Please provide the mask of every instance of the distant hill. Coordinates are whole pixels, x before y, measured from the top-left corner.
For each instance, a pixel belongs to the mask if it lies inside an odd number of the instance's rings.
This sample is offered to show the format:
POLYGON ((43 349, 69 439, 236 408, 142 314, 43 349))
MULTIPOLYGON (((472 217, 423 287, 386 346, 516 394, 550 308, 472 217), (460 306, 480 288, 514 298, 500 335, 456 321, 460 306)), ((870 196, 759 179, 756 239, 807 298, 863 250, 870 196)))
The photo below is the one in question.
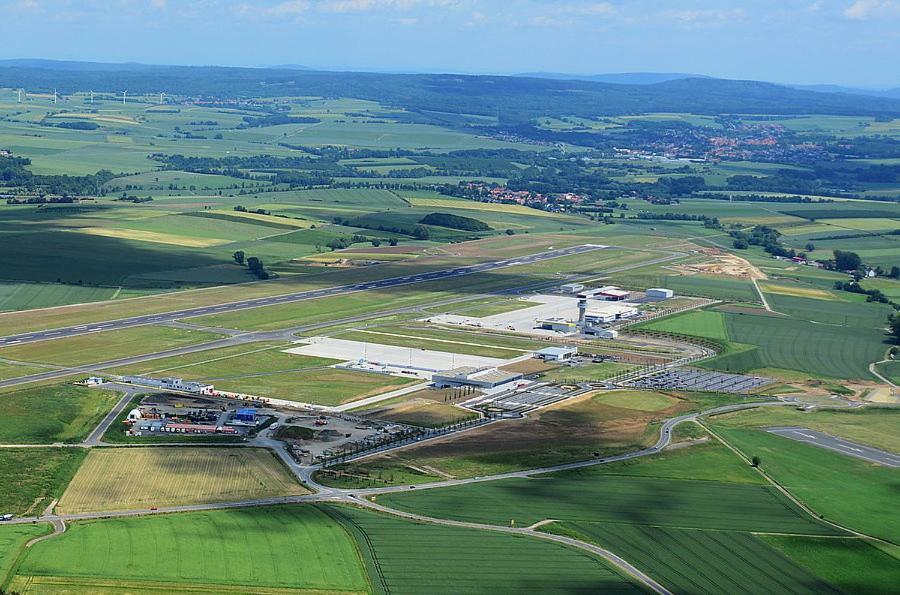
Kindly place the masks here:
POLYGON ((449 74, 399 74, 336 72, 288 69, 203 66, 170 66, 15 60, 0 63, 0 87, 48 90, 56 88, 65 93, 87 90, 117 92, 126 89, 132 94, 165 92, 171 95, 224 98, 306 95, 367 99, 412 110, 499 116, 504 124, 517 124, 545 115, 599 116, 657 112, 792 114, 881 115, 900 117, 900 99, 841 93, 822 93, 763 82, 684 77, 650 84, 617 84, 606 82, 506 76, 484 76, 449 74))
POLYGON ((580 75, 560 73, 551 73, 537 72, 535 73, 525 73, 514 75, 523 77, 544 78, 554 80, 577 80, 618 84, 649 85, 674 80, 690 78, 714 78, 704 75, 680 73, 627 72, 623 73, 613 73, 589 75, 580 75))
POLYGON ((835 85, 830 85, 823 84, 819 85, 792 85, 793 88, 804 90, 826 93, 840 93, 856 95, 864 95, 900 99, 900 87, 886 90, 858 88, 835 85))

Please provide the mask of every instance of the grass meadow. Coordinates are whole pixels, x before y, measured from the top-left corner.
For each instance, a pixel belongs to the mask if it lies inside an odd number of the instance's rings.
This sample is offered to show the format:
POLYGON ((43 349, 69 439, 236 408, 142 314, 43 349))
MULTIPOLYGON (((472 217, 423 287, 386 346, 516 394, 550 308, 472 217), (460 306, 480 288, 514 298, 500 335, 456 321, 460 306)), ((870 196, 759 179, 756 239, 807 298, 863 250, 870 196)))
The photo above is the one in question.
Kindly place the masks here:
POLYGON ((116 403, 120 395, 111 391, 90 389, 69 384, 57 384, 46 386, 19 389, 3 394, 4 414, 0 419, 0 444, 48 444, 57 442, 78 443, 85 438, 116 403))
POLYGON ((315 506, 298 505, 266 508, 239 509, 71 523, 64 535, 35 545, 22 560, 9 589, 25 593, 67 590, 82 592, 97 590, 140 592, 150 591, 219 593, 240 592, 278 593, 280 589, 326 592, 362 593, 369 591, 369 582, 353 539, 338 523, 315 506))
POLYGON ((10 513, 21 516, 36 515, 41 514, 54 498, 59 498, 85 458, 86 450, 79 448, 6 448, 0 449, 0 515, 10 513))
POLYGON ((859 531, 896 543, 900 542, 900 521, 893 512, 896 482, 896 470, 874 464, 768 433, 761 429, 742 427, 741 417, 737 416, 729 420, 713 421, 712 428, 747 457, 760 456, 763 470, 818 514, 829 520, 859 531))
POLYGON ((584 552, 534 538, 461 528, 418 523, 347 506, 327 506, 327 512, 340 521, 357 540, 363 559, 370 570, 376 592, 413 595, 425 592, 439 594, 506 592, 543 594, 582 593, 598 592, 611 593, 644 592, 641 587, 602 560, 584 552))

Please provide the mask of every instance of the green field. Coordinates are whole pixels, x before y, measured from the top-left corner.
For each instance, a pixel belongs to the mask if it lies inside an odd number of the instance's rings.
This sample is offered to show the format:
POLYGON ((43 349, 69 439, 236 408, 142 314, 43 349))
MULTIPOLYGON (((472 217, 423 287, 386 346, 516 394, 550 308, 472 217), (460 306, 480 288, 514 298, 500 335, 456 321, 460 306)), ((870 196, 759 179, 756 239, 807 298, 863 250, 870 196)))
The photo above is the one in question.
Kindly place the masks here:
POLYGON ((522 593, 614 593, 643 592, 642 588, 603 561, 584 552, 530 537, 412 522, 355 508, 328 506, 328 512, 341 522, 356 538, 370 574, 380 579, 375 586, 375 592, 413 595, 424 593, 440 594, 509 592, 522 593))
POLYGON ((20 585, 37 590, 70 589, 83 592, 99 587, 115 590, 143 591, 154 589, 172 591, 227 592, 232 589, 303 589, 311 591, 364 592, 368 590, 368 581, 353 539, 327 515, 315 506, 301 506, 243 509, 73 523, 63 535, 36 545, 25 555, 10 588, 17 591, 20 585))
POLYGON ((0 527, 0 586, 5 586, 5 580, 20 555, 24 549, 25 543, 36 537, 49 533, 51 529, 49 524, 42 523, 33 525, 13 525, 0 527))
MULTIPOLYGON (((749 533, 726 531, 702 531, 622 524, 577 522, 550 525, 543 528, 549 532, 563 534, 601 545, 626 559, 676 593, 744 593, 750 595, 758 593, 823 593, 836 594, 841 592, 818 578, 812 573, 767 544, 764 540, 749 533)), ((855 576, 863 576, 864 572, 856 571, 855 576)))
POLYGON ((0 357, 21 361, 42 363, 67 366, 74 366, 97 363, 189 345, 208 342, 221 338, 221 335, 200 331, 165 327, 145 326, 118 330, 73 336, 54 340, 23 344, 0 349, 0 357))
POLYGON ((128 291, 123 292, 121 288, 107 287, 86 287, 74 285, 23 283, 0 283, 0 311, 7 311, 24 310, 99 301, 125 297, 134 297, 135 293, 128 291))
POLYGON ((893 513, 896 496, 896 470, 862 461, 854 458, 771 434, 762 430, 739 427, 741 423, 739 415, 732 420, 714 422, 712 428, 747 457, 760 456, 763 470, 816 512, 826 519, 895 543, 900 543, 900 519, 893 513))
POLYGON ((0 419, 0 444, 47 444, 57 442, 78 442, 84 439, 118 400, 119 395, 112 391, 90 389, 67 384, 58 384, 17 390, 0 395, 4 408, 4 414, 0 419))
POLYGON ((59 498, 84 459, 87 450, 79 448, 39 448, 17 449, 5 448, 0 450, 0 506, 1 514, 10 513, 27 516, 42 514, 53 498, 59 498))
POLYGON ((895 547, 893 556, 874 544, 861 539, 837 539, 808 537, 767 535, 761 537, 764 541, 790 558, 796 563, 845 592, 888 593, 895 591, 897 573, 900 572, 900 561, 895 547))
POLYGON ((705 310, 689 312, 640 325, 640 328, 678 334, 721 340, 728 340, 724 314, 716 311, 705 310))
POLYGON ((507 525, 512 518, 520 527, 550 518, 563 521, 609 522, 678 528, 773 532, 789 532, 824 535, 835 534, 834 530, 809 517, 772 487, 740 483, 638 476, 619 476, 591 470, 554 474, 552 481, 542 478, 500 480, 470 485, 379 496, 378 502, 403 510, 440 518, 507 525))
POLYGON ((724 316, 729 339, 737 344, 750 347, 740 347, 737 352, 724 355, 705 362, 705 366, 723 371, 746 372, 762 368, 779 368, 799 371, 830 378, 869 378, 868 366, 870 362, 881 360, 887 348, 885 333, 878 329, 826 325, 800 319, 728 312, 724 316))

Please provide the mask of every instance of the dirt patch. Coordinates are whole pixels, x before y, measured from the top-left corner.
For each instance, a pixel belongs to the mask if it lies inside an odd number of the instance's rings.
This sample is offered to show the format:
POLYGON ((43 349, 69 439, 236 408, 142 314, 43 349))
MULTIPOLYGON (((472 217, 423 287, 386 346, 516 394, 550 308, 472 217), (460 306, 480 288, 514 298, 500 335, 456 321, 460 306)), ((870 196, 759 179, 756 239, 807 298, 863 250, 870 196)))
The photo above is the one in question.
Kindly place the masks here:
POLYGON ((691 264, 673 265, 670 269, 685 275, 705 274, 710 275, 716 275, 748 279, 764 280, 768 277, 758 268, 745 259, 715 248, 700 248, 696 252, 709 258, 708 262, 691 264))
POLYGON ((631 410, 605 405, 594 400, 592 393, 548 408, 528 418, 492 424, 439 440, 394 453, 391 459, 422 467, 429 466, 459 476, 479 475, 482 471, 482 464, 521 467, 570 461, 590 457, 592 452, 608 452, 612 450, 626 450, 647 446, 657 439, 649 424, 673 416, 690 408, 689 404, 681 401, 666 410, 651 412, 631 410))

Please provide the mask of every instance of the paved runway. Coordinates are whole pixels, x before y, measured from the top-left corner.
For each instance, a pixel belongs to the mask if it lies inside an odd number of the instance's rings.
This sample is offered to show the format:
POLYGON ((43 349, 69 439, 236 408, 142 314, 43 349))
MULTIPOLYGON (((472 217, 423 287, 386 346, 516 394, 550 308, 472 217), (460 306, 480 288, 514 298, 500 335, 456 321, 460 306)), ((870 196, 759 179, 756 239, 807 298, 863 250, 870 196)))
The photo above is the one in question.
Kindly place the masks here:
POLYGON ((768 432, 794 440, 807 443, 843 454, 875 463, 891 467, 900 467, 900 455, 877 449, 849 441, 817 431, 796 427, 784 427, 780 428, 768 428, 768 432))
POLYGON ((220 314, 258 307, 271 306, 317 298, 341 295, 368 290, 383 289, 415 283, 439 280, 492 271, 512 266, 528 264, 605 248, 600 245, 586 244, 567 248, 547 251, 520 257, 468 266, 359 283, 252 299, 223 304, 206 306, 170 312, 144 315, 108 321, 19 334, 0 338, 0 347, 22 344, 86 334, 169 322, 181 319, 214 314, 220 314))

